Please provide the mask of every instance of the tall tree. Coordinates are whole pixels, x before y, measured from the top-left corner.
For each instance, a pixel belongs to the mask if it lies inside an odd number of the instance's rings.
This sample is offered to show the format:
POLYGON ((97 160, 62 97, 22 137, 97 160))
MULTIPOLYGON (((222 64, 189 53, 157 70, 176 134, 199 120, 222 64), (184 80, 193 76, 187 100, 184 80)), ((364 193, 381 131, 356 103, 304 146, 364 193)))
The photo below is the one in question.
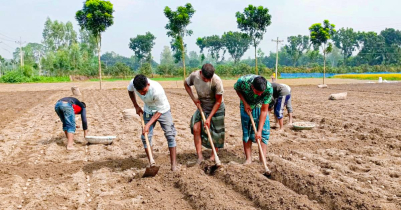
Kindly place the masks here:
POLYGON ((343 65, 345 66, 347 60, 358 47, 358 42, 357 37, 358 39, 358 33, 354 32, 352 28, 341 28, 334 34, 332 39, 333 39, 335 46, 340 49, 343 56, 343 65))
POLYGON ((223 40, 217 35, 213 35, 211 36, 204 37, 202 38, 198 38, 196 43, 201 49, 201 53, 203 53, 203 49, 206 48, 207 48, 213 59, 215 59, 217 63, 222 62, 224 59, 224 55, 226 51, 226 49, 223 40), (220 56, 220 52, 223 51, 222 56, 220 56), (220 62, 219 60, 220 58, 220 62))
POLYGON ((386 59, 382 62, 385 64, 393 64, 399 62, 399 60, 401 53, 401 31, 397 30, 393 28, 387 28, 379 33, 384 38, 385 44, 383 48, 385 56, 384 59, 386 59))
POLYGON ((330 24, 328 20, 324 20, 323 27, 321 23, 317 23, 312 25, 309 29, 310 31, 310 37, 311 41, 315 46, 316 47, 322 47, 322 49, 324 57, 324 66, 323 85, 324 83, 325 78, 326 62, 326 54, 331 52, 332 48, 332 44, 328 42, 335 32, 335 26, 334 24, 330 24))
MULTIPOLYGON (((134 51, 135 55, 141 63, 144 58, 151 58, 151 52, 152 49, 155 44, 154 40, 157 38, 152 34, 153 33, 148 32, 144 35, 138 35, 134 38, 132 38, 130 39, 129 48, 134 51)), ((150 60, 151 61, 153 59, 150 59, 150 60)))
POLYGON ((287 38, 288 43, 285 47, 284 45, 284 50, 292 57, 293 65, 294 66, 296 66, 297 62, 302 55, 303 55, 304 51, 308 50, 310 46, 309 37, 307 36, 297 35, 299 36, 291 36, 287 38))
POLYGON ((76 12, 76 19, 80 25, 81 29, 85 29, 91 32, 93 36, 97 38, 98 54, 99 77, 100 81, 100 89, 102 89, 101 65, 100 59, 101 43, 101 33, 105 31, 107 28, 113 24, 113 4, 108 1, 100 0, 86 0, 83 6, 83 9, 76 12))
POLYGON ((54 52, 62 48, 65 48, 71 46, 72 44, 77 42, 77 34, 73 28, 73 26, 71 22, 67 22, 65 25, 63 22, 56 21, 58 20, 53 21, 49 18, 47 18, 42 34, 43 38, 43 44, 45 47, 47 51, 52 51, 54 52))
POLYGON ((186 78, 185 57, 185 47, 183 39, 185 35, 191 36, 193 32, 192 30, 186 30, 187 26, 191 23, 190 20, 193 15, 195 11, 191 4, 187 3, 184 7, 182 6, 178 7, 176 11, 172 11, 169 7, 165 6, 164 12, 165 16, 169 19, 169 23, 164 27, 168 30, 167 35, 173 38, 172 45, 172 49, 176 51, 176 55, 181 55, 182 62, 184 71, 184 79, 186 78), (177 48, 177 44, 179 44, 179 51, 177 48))
POLYGON ((258 45, 263 38, 263 36, 266 31, 267 26, 271 25, 271 16, 268 9, 261 6, 257 7, 250 5, 245 8, 243 13, 237 12, 236 15, 238 27, 240 30, 245 32, 251 37, 255 51, 255 68, 256 74, 258 74, 257 61, 257 54, 256 50, 258 45))
POLYGON ((379 35, 375 32, 360 32, 358 35, 358 42, 360 47, 360 51, 358 53, 358 57, 361 61, 362 63, 366 63, 370 65, 376 65, 385 64, 385 39, 383 36, 379 35))
POLYGON ((237 63, 248 49, 252 41, 252 39, 246 34, 238 32, 234 32, 230 31, 229 32, 225 32, 222 37, 222 40, 229 54, 230 54, 234 61, 234 63, 237 63))
POLYGON ((173 64, 174 63, 174 59, 171 52, 170 48, 168 46, 164 46, 164 48, 160 56, 160 64, 163 65, 167 64, 167 65, 169 64, 173 64))

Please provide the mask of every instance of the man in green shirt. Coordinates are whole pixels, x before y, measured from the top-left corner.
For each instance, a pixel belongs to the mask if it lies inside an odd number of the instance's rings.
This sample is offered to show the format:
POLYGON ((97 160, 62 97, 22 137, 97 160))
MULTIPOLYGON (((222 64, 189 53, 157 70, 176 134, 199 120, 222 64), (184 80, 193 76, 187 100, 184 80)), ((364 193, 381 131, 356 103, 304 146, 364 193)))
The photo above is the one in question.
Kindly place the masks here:
MULTIPOLYGON (((266 154, 267 147, 267 143, 269 139, 270 131, 270 127, 268 113, 269 104, 272 100, 273 90, 271 85, 264 77, 250 74, 240 77, 234 85, 234 89, 235 89, 241 101, 240 104, 241 121, 243 133, 243 140, 244 150, 246 158, 245 164, 250 164, 252 160, 251 152, 252 142, 256 142, 256 140, 261 140, 262 144, 261 143, 263 154, 266 154), (253 130, 250 118, 248 114, 251 114, 254 119, 257 130, 256 135, 253 130)), ((261 156, 259 161, 262 161, 261 156)))

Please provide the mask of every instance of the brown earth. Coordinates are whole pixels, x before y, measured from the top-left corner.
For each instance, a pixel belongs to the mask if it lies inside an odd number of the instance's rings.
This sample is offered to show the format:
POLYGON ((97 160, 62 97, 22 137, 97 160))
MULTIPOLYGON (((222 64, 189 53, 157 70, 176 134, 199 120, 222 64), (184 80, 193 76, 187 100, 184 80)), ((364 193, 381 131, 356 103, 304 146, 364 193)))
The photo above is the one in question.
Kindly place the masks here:
MULTIPOLYGON (((242 165, 244 160, 239 112, 239 100, 230 86, 231 81, 225 81, 226 91, 224 97, 226 108, 226 135, 225 148, 218 153, 224 165, 212 175, 205 173, 204 166, 192 166, 196 158, 193 140, 188 124, 195 107, 183 89, 174 82, 163 83, 172 108, 172 112, 177 132, 178 161, 181 165, 181 171, 170 172, 167 144, 160 126, 156 128, 153 140, 156 162, 161 167, 158 175, 153 178, 141 178, 147 163, 140 139, 141 126, 138 117, 131 121, 124 120, 121 111, 132 107, 123 83, 116 84, 108 83, 103 91, 95 90, 96 86, 85 82, 74 84, 80 86, 83 96, 78 97, 86 102, 88 109, 89 135, 116 135, 117 139, 110 145, 87 145, 80 128, 75 136, 77 151, 67 152, 60 122, 54 110, 54 104, 59 98, 71 95, 70 84, 35 84, 30 88, 26 85, 0 85, 0 209, 239 209, 401 209, 401 84, 347 84, 329 85, 329 89, 319 89, 315 86, 292 86, 292 103, 296 122, 306 121, 317 123, 313 130, 296 131, 286 127, 284 133, 271 128, 271 136, 268 146, 267 161, 273 171, 271 180, 263 176, 263 167, 258 160, 256 143, 253 147, 253 165, 242 165), (328 101, 329 94, 348 91, 347 100, 328 101), (49 87, 49 91, 41 91, 49 87)), ((205 158, 210 156, 210 150, 204 149, 205 158)), ((303 82, 292 80, 295 85, 303 82)))

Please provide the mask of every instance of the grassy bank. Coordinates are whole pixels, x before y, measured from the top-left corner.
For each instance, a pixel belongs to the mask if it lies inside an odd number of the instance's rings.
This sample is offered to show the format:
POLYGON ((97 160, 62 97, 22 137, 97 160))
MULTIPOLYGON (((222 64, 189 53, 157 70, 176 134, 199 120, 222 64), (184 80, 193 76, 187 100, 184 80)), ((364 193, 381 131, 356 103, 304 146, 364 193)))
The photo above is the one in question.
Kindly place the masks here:
POLYGON ((336 75, 332 78, 347 79, 351 79, 370 80, 378 80, 380 76, 384 80, 401 80, 401 74, 343 74, 341 75, 336 75))

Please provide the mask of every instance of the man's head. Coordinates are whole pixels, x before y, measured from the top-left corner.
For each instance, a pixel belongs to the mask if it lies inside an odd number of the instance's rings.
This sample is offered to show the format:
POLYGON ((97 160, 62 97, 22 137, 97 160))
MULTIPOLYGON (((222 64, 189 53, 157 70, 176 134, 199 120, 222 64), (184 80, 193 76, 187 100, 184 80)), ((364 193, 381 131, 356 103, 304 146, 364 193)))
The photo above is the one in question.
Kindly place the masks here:
POLYGON ((139 74, 141 75, 136 75, 133 82, 134 88, 142 95, 146 95, 149 89, 149 85, 150 86, 146 77, 146 76, 139 74))
POLYGON ((261 76, 259 76, 255 78, 254 79, 252 83, 251 87, 254 93, 259 96, 266 90, 267 82, 265 78, 261 76))
POLYGON ((215 70, 215 69, 212 64, 206 63, 208 64, 204 64, 201 69, 201 77, 204 82, 210 82, 214 74, 215 70))

